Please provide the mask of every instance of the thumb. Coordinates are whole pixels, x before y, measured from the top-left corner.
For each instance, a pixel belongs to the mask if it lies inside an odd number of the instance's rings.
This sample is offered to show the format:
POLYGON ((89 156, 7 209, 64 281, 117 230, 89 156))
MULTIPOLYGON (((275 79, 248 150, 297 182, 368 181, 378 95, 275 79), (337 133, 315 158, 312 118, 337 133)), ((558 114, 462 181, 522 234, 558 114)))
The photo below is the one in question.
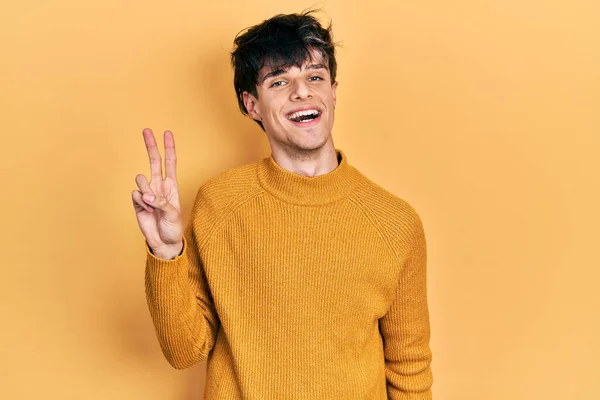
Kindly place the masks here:
POLYGON ((153 207, 160 210, 165 212, 167 215, 171 215, 175 218, 177 214, 177 211, 173 205, 169 203, 169 201, 163 196, 155 196, 149 193, 143 195, 144 201, 153 207))
POLYGON ((151 204, 154 202, 155 198, 155 197, 153 194, 149 193, 144 193, 142 197, 145 202, 149 204, 151 204))

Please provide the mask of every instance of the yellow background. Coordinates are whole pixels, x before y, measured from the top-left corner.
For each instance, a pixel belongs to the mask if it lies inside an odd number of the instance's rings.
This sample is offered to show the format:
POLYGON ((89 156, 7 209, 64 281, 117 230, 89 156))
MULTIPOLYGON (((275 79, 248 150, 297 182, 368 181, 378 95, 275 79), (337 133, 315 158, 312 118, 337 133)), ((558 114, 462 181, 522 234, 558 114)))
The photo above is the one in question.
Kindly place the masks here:
MULTIPOLYGON (((381 1, 355 2, 334 0, 318 3, 333 20, 335 39, 340 41, 338 101, 334 142, 364 174, 413 205, 423 218, 428 240, 434 386, 435 400, 594 400, 599 399, 599 225, 600 5, 596 0, 550 1, 381 1)), ((35 0, 3 3, 0 30, 0 119, 3 181, 1 200, 2 237, 0 399, 201 399, 205 364, 181 372, 171 368, 161 354, 145 303, 143 279, 145 248, 130 199, 136 173, 150 174, 141 131, 145 126, 154 129, 162 152, 162 131, 174 131, 183 211, 186 221, 197 189, 209 176, 269 155, 268 144, 258 126, 238 112, 228 59, 234 37, 240 30, 276 14, 300 11, 316 3, 261 0, 246 2, 35 0)))

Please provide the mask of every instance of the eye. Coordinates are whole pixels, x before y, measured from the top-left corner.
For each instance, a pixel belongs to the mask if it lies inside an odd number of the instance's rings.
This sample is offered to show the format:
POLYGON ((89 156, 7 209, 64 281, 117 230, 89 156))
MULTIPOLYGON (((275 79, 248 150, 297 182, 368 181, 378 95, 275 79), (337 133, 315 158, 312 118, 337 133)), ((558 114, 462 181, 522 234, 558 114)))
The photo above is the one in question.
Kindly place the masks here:
POLYGON ((323 78, 319 76, 313 76, 308 79, 311 81, 316 81, 323 80, 323 78))
POLYGON ((283 81, 277 81, 273 83, 272 83, 270 87, 275 87, 280 86, 286 83, 283 81))

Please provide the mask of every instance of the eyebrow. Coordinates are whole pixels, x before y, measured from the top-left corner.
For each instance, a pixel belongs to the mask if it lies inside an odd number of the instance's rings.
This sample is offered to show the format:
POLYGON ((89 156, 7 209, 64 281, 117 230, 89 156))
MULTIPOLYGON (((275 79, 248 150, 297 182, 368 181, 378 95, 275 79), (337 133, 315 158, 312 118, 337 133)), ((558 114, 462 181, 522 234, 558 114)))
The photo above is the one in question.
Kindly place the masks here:
MULTIPOLYGON (((267 79, 278 76, 283 74, 288 71, 280 68, 279 69, 272 71, 268 73, 263 77, 262 78, 259 83, 260 84, 264 83, 267 79)), ((307 66, 303 69, 309 70, 316 69, 327 69, 325 65, 323 64, 312 64, 307 66)))

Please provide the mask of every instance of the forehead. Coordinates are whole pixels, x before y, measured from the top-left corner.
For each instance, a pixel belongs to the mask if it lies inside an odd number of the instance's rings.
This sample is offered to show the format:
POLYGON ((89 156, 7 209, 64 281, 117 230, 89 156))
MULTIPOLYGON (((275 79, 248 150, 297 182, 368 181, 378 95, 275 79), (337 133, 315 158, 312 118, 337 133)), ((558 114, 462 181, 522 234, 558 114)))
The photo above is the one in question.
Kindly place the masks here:
POLYGON ((273 57, 265 59, 263 65, 259 71, 257 82, 261 82, 264 76, 274 71, 286 71, 295 66, 301 69, 303 69, 310 65, 321 64, 328 68, 327 60, 320 52, 312 48, 309 52, 309 57, 306 57, 301 63, 300 60, 288 61, 285 60, 281 57, 273 57))

